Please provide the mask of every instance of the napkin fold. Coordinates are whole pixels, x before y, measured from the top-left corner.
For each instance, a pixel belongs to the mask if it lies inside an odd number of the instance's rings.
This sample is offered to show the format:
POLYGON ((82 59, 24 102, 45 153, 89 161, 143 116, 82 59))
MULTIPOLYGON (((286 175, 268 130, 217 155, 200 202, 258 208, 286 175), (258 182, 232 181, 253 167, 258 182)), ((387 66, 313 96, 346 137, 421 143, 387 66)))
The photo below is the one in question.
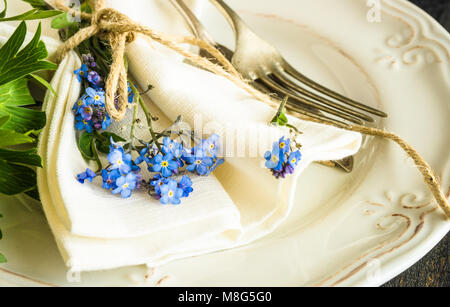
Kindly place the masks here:
POLYGON ((280 136, 288 134, 286 130, 267 126, 275 112, 272 108, 256 100, 226 79, 184 63, 173 61, 171 57, 156 50, 144 40, 139 40, 129 46, 127 54, 131 72, 143 89, 149 84, 155 87, 148 95, 164 112, 172 121, 182 114, 184 120, 192 127, 196 126, 198 121, 209 127, 224 138, 224 152, 228 154, 225 166, 218 168, 215 173, 241 214, 242 234, 238 241, 237 245, 253 241, 271 232, 286 218, 292 207, 298 177, 311 162, 316 161, 340 159, 353 154, 359 149, 361 138, 360 134, 348 132, 331 127, 305 122, 289 116, 289 122, 299 128, 304 133, 299 139, 303 146, 302 151, 303 158, 294 175, 281 180, 275 178, 263 164, 264 160, 263 155, 280 136), (251 157, 249 151, 254 138, 257 142, 259 152, 251 157), (240 143, 244 146, 243 156, 239 156, 240 146, 236 143, 240 143))
MULTIPOLYGON (((249 243, 270 233, 285 220, 294 204, 295 188, 300 174, 312 161, 340 159, 357 152, 361 143, 360 134, 289 118, 290 122, 305 133, 301 136, 303 158, 294 175, 277 181, 263 165, 263 151, 271 149, 271 144, 287 131, 266 125, 274 115, 274 110, 251 97, 224 78, 185 64, 171 52, 143 38, 139 38, 126 49, 131 73, 143 89, 150 84, 154 86, 146 100, 148 107, 161 119, 156 123, 163 129, 180 114, 191 127, 202 126, 205 133, 220 132, 225 140, 226 163, 217 169, 215 175, 194 179, 194 193, 179 206, 163 206, 143 192, 136 192, 131 199, 124 200, 103 190, 99 182, 81 185, 76 180, 76 175, 88 166, 78 151, 72 106, 80 94, 80 86, 73 71, 81 66, 79 58, 73 53, 67 55, 52 80, 52 86, 58 91, 58 97, 48 92, 45 107, 49 121, 41 136, 38 150, 44 161, 44 169, 38 170, 38 185, 44 210, 66 264, 75 271, 91 271, 139 264, 160 265, 172 260, 240 246, 249 243), (239 142, 245 145, 255 142, 260 147, 256 153, 246 146, 244 152, 239 152, 239 142)), ((145 25, 170 33, 187 34, 184 24, 174 9, 164 0, 135 0, 132 5, 125 1, 109 0, 107 4, 145 25)), ((129 127, 127 120, 112 127, 116 133, 127 135, 129 127)), ((140 138, 146 138, 145 127, 137 127, 140 138)))

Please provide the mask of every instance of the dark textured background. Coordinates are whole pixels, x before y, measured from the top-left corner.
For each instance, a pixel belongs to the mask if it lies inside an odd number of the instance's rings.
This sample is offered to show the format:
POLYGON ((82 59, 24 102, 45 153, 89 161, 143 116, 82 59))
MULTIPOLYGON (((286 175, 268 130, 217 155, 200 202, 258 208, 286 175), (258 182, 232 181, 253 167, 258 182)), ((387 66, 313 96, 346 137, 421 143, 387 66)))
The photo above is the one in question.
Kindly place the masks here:
MULTIPOLYGON (((449 287, 450 283, 449 248, 450 234, 446 234, 448 235, 428 254, 417 263, 405 272, 384 285, 386 287, 449 287)), ((450 0, 409 0, 426 11, 437 20, 450 32, 450 0)))

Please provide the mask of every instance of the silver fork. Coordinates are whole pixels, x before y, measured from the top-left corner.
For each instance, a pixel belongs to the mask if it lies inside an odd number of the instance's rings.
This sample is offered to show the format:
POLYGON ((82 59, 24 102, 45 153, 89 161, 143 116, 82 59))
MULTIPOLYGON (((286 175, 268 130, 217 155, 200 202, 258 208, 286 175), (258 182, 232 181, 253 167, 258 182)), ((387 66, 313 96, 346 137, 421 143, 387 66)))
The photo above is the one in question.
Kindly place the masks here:
POLYGON ((236 40, 236 48, 235 53, 232 59, 232 63, 236 68, 244 77, 254 81, 258 80, 267 88, 288 96, 294 101, 304 105, 310 106, 324 112, 344 119, 354 123, 363 124, 363 121, 369 122, 373 122, 373 118, 361 112, 362 111, 385 118, 388 114, 346 97, 321 85, 302 74, 290 65, 283 57, 277 49, 262 39, 250 29, 242 19, 222 0, 210 0, 225 16, 235 32, 236 40))
POLYGON ((215 42, 197 18, 182 0, 170 0, 185 17, 194 34, 215 46, 226 56, 231 59, 233 65, 245 78, 253 81, 253 85, 264 92, 277 94, 290 97, 287 107, 291 111, 315 117, 324 120, 342 124, 346 124, 335 117, 357 124, 364 124, 364 122, 374 122, 373 118, 362 112, 367 112, 382 117, 387 117, 386 113, 346 97, 321 85, 305 76, 292 67, 273 46, 262 39, 250 29, 240 17, 222 0, 210 0, 225 16, 235 32, 236 38, 236 49, 234 53, 229 49, 215 42))
MULTIPOLYGON (((313 101, 305 105, 299 104, 296 92, 292 94, 288 87, 282 84, 277 84, 275 80, 268 84, 261 83, 269 77, 258 74, 249 69, 245 66, 248 61, 248 55, 241 56, 240 58, 238 52, 246 49, 237 48, 236 53, 232 51, 228 48, 214 41, 214 40, 192 11, 186 5, 183 0, 171 0, 172 4, 176 7, 185 19, 194 35, 214 46, 224 54, 228 59, 233 61, 233 65, 248 78, 254 81, 253 85, 266 92, 273 92, 273 90, 282 95, 287 95, 295 100, 289 102, 288 108, 292 111, 333 122, 343 123, 324 115, 321 111, 325 111, 320 105, 317 109, 317 103, 313 101)), ((337 167, 342 169, 347 172, 351 172, 353 168, 353 157, 349 157, 338 161, 328 161, 323 163, 324 165, 337 167)), ((311 92, 306 92, 306 95, 317 97, 321 100, 326 99, 311 92)), ((199 55, 210 57, 206 51, 201 50, 199 55)), ((238 24, 233 28, 237 29, 243 27, 243 22, 238 24)), ((257 36, 252 32, 247 32, 245 37, 250 36, 257 36)), ((262 43, 270 47, 271 51, 276 50, 265 42, 262 43)), ((362 105, 371 111, 372 108, 362 105)), ((386 114, 373 109, 375 111, 384 115, 386 114)), ((365 117, 370 121, 373 120, 369 117, 365 117)), ((351 120, 355 121, 357 120, 351 117, 351 120)), ((282 59, 281 54, 277 57, 282 59)), ((241 35, 238 39, 242 39, 241 35)), ((260 43, 263 40, 259 39, 260 43)), ((343 118, 348 120, 348 117, 343 118)), ((298 85, 292 84, 298 87, 298 85)), ((336 113, 334 115, 339 116, 336 113)))

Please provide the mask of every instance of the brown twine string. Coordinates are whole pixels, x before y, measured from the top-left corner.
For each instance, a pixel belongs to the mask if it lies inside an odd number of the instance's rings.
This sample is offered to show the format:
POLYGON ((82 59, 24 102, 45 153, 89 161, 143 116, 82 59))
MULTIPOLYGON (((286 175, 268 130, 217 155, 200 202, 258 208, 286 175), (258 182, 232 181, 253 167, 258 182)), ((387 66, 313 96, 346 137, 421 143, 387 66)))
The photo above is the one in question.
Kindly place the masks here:
MULTIPOLYGON (((123 60, 126 42, 132 42, 135 38, 135 33, 139 33, 149 37, 153 40, 175 51, 198 66, 228 79, 257 99, 275 108, 279 107, 280 102, 256 89, 243 79, 233 66, 217 49, 206 42, 192 37, 172 37, 162 33, 143 26, 134 22, 125 15, 113 9, 104 8, 104 0, 94 1, 94 12, 90 14, 76 12, 63 4, 61 0, 55 0, 58 9, 78 15, 82 18, 91 20, 91 25, 81 30, 65 42, 57 53, 58 61, 62 60, 66 53, 72 50, 85 40, 95 35, 99 34, 109 40, 112 50, 113 61, 109 76, 106 82, 106 108, 111 117, 116 120, 120 120, 124 117, 128 104, 127 95, 127 74, 123 60), (203 49, 216 58, 223 67, 216 64, 179 46, 183 42, 203 49), (114 98, 118 91, 119 97, 117 105, 114 98)), ((414 148, 401 138, 393 133, 378 129, 356 125, 346 126, 322 120, 305 115, 295 114, 304 120, 337 127, 345 130, 357 132, 367 135, 382 137, 391 140, 399 145, 408 156, 412 158, 417 168, 421 173, 426 184, 446 216, 450 219, 450 207, 437 178, 430 166, 419 154, 414 148)))
POLYGON ((299 117, 305 117, 304 120, 337 127, 345 130, 357 132, 367 135, 381 137, 388 139, 398 144, 408 156, 412 158, 416 167, 422 175, 425 183, 437 202, 444 212, 447 218, 450 219, 450 208, 447 199, 447 197, 442 190, 438 179, 431 167, 413 147, 400 137, 393 133, 379 129, 357 125, 349 126, 345 126, 327 122, 307 116, 300 115, 299 117))

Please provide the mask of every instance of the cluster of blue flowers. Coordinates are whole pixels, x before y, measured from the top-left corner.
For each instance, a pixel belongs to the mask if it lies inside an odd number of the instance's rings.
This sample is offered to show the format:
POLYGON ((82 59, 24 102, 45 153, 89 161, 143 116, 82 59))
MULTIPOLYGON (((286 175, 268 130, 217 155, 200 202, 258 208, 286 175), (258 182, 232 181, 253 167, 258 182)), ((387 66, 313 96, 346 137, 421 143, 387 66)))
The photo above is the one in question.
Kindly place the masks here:
MULTIPOLYGON (((219 151, 219 135, 213 135, 209 138, 202 140, 199 145, 191 149, 187 149, 181 144, 165 136, 159 147, 154 144, 148 145, 140 151, 139 155, 134 161, 131 155, 125 152, 124 148, 111 139, 110 151, 107 157, 110 166, 100 172, 103 179, 103 188, 111 190, 113 194, 120 194, 124 198, 129 198, 134 190, 144 187, 148 189, 149 194, 164 204, 170 204, 177 205, 181 203, 181 199, 188 197, 193 192, 192 181, 186 174, 178 181, 173 177, 180 176, 184 169, 191 173, 201 176, 208 176, 220 165, 224 163, 224 159, 218 157, 219 151), (147 182, 142 179, 140 164, 145 162, 153 177, 147 182)), ((89 169, 77 176, 78 182, 83 183, 87 181, 91 182, 99 175, 89 169)))
POLYGON ((266 151, 265 156, 266 161, 265 166, 272 171, 273 175, 277 178, 285 178, 289 174, 293 174, 298 164, 302 158, 300 150, 292 151, 291 146, 291 140, 283 136, 279 141, 273 143, 272 151, 266 151))
POLYGON ((105 104, 105 93, 103 89, 103 79, 95 70, 97 64, 91 55, 82 55, 83 63, 81 67, 73 72, 78 76, 79 82, 84 84, 85 90, 84 95, 77 100, 73 107, 76 122, 75 125, 78 130, 82 131, 84 130, 91 134, 94 130, 107 129, 111 124, 111 119, 106 111, 105 104))
MULTIPOLYGON (((101 171, 101 175, 103 179, 103 188, 107 190, 111 190, 113 194, 120 194, 124 198, 129 198, 134 190, 140 188, 142 177, 140 173, 141 169, 133 161, 131 155, 125 152, 124 148, 116 143, 111 139, 110 151, 107 157, 109 162, 109 166, 101 171)), ((80 183, 84 183, 87 179, 90 183, 98 175, 90 169, 88 169, 83 173, 79 174, 77 178, 80 183)))
POLYGON ((73 108, 75 115, 75 127, 81 131, 85 130, 89 133, 91 133, 95 130, 106 130, 111 124, 111 119, 106 111, 105 104, 105 94, 103 90, 99 89, 97 90, 91 87, 88 87, 85 93, 82 97, 78 99, 73 108))
MULTIPOLYGON (((91 134, 95 130, 106 130, 111 124, 111 119, 106 110, 105 105, 105 92, 103 89, 104 83, 104 79, 95 69, 98 65, 90 54, 82 56, 83 62, 82 66, 73 72, 77 75, 79 81, 84 84, 85 92, 83 96, 77 100, 73 107, 73 110, 75 114, 75 125, 78 130, 82 131, 84 130, 91 134)), ((129 86, 128 91, 128 100, 131 104, 134 99, 134 94, 129 86)))
POLYGON ((207 139, 202 140, 199 145, 191 149, 187 149, 180 143, 173 140, 168 137, 164 138, 163 143, 160 150, 154 143, 151 147, 149 145, 140 152, 140 156, 136 159, 136 163, 140 164, 145 161, 150 172, 156 172, 161 173, 162 177, 166 178, 178 174, 180 169, 186 166, 186 170, 192 173, 195 173, 200 176, 207 176, 215 170, 220 165, 224 163, 224 159, 218 157, 219 151, 219 136, 214 134, 207 139))
MULTIPOLYGON (((224 163, 224 159, 218 157, 219 153, 219 135, 213 135, 209 138, 202 140, 199 145, 191 149, 185 148, 182 144, 175 141, 169 137, 165 137, 162 144, 155 141, 141 149, 137 158, 133 160, 130 150, 139 151, 131 145, 126 152, 124 147, 115 142, 111 136, 108 158, 109 165, 97 173, 89 169, 77 176, 79 183, 91 182, 97 177, 101 176, 103 180, 103 188, 115 194, 119 194, 124 198, 129 198, 135 190, 142 188, 147 189, 149 194, 159 200, 163 204, 172 204, 177 205, 181 203, 181 199, 188 197, 193 192, 192 181, 187 175, 181 176, 181 172, 188 172, 201 176, 207 176, 211 173, 220 165, 224 163), (142 178, 140 165, 145 162, 153 177, 147 182, 142 178)), ((111 124, 111 119, 106 110, 105 103, 104 78, 96 72, 97 63, 91 55, 83 55, 83 65, 74 72, 85 88, 85 92, 82 97, 78 99, 73 108, 76 121, 75 125, 78 130, 90 133, 100 130, 106 130, 111 124)), ((129 85, 128 90, 128 102, 132 103, 135 99, 135 94, 129 85)))
POLYGON ((155 145, 148 145, 140 151, 140 155, 135 162, 138 165, 145 162, 149 171, 153 173, 157 173, 149 183, 153 190, 151 194, 163 203, 180 204, 180 198, 188 197, 193 190, 191 179, 187 176, 183 176, 179 182, 170 178, 179 174, 185 166, 186 171, 202 176, 207 176, 213 172, 218 166, 224 163, 224 159, 218 157, 219 151, 219 136, 214 134, 210 138, 202 140, 199 145, 191 149, 187 149, 181 144, 167 137, 164 138, 162 146, 159 148, 155 145))
POLYGON ((178 183, 176 180, 164 177, 160 174, 156 174, 150 181, 150 186, 152 187, 151 194, 163 204, 172 204, 177 205, 181 203, 181 198, 185 198, 189 196, 191 192, 193 192, 192 184, 192 180, 187 176, 183 176, 178 183))

